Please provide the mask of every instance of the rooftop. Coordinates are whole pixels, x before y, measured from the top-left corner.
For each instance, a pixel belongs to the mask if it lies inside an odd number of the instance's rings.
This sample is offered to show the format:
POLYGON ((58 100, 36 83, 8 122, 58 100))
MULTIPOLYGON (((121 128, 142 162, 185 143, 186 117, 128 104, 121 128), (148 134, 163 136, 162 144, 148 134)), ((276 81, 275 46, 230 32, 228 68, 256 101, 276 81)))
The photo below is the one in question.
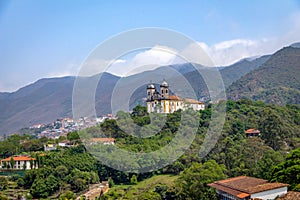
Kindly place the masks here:
POLYGON ((34 158, 29 157, 31 156, 13 156, 11 157, 9 157, 1 160, 3 163, 3 161, 6 162, 11 160, 11 158, 13 158, 14 161, 24 161, 37 160, 34 158))
POLYGON ((259 134, 260 132, 260 131, 252 128, 245 131, 246 134, 254 134, 252 133, 256 134, 259 134))
POLYGON ((182 100, 179 96, 173 95, 169 96, 169 99, 172 100, 179 100, 177 101, 182 100))
POLYGON ((240 198, 244 198, 256 193, 279 188, 288 186, 288 184, 278 183, 268 183, 268 181, 267 180, 250 177, 244 176, 238 176, 240 177, 231 178, 219 181, 217 181, 211 184, 209 184, 209 186, 225 192, 240 198))
POLYGON ((198 101, 194 99, 185 99, 183 100, 187 103, 194 104, 205 104, 202 102, 198 101))

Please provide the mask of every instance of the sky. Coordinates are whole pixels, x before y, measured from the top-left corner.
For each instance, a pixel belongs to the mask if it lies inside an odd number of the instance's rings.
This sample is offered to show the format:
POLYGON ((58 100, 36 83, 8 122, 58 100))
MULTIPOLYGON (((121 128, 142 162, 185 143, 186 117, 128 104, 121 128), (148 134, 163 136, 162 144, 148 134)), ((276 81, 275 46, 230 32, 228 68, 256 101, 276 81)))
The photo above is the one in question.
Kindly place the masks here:
MULTIPOLYGON (((123 1, 112 0, 86 1, 80 0, 76 1, 66 0, 18 0, 12 1, 0 0, 0 92, 12 92, 28 84, 45 77, 58 77, 72 75, 77 75, 81 65, 93 49, 112 36, 128 30, 146 27, 156 27, 174 30, 194 39, 207 53, 217 66, 226 66, 244 58, 274 53, 281 48, 300 41, 300 0, 247 0, 243 1, 233 0, 213 0, 209 1, 193 0, 137 1, 133 0, 123 1)), ((126 71, 133 65, 141 65, 153 62, 160 65, 173 64, 174 56, 161 50, 160 43, 152 48, 137 52, 119 59, 116 64, 120 69, 109 71, 115 74, 124 76, 122 69, 126 71)))

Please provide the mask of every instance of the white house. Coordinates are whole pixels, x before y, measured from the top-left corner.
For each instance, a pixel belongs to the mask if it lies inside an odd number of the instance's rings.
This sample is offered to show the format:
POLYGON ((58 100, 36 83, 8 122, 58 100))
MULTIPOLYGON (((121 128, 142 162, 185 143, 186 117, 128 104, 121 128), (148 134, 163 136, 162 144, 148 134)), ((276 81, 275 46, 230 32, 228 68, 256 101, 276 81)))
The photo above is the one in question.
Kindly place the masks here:
POLYGON ((269 183, 267 180, 250 177, 244 176, 235 177, 223 180, 217 181, 213 183, 209 184, 209 186, 215 188, 218 195, 218 199, 223 200, 249 200, 253 199, 268 200, 273 200, 282 195, 286 194, 287 190, 288 184, 279 183, 277 182, 273 183, 269 183))
POLYGON ((25 169, 26 170, 33 169, 33 168, 37 169, 39 167, 36 164, 36 159, 29 156, 13 156, 1 160, 1 168, 4 169, 8 169, 21 170, 25 169), (11 165, 11 159, 15 160, 14 161, 14 164, 12 168, 11 165))

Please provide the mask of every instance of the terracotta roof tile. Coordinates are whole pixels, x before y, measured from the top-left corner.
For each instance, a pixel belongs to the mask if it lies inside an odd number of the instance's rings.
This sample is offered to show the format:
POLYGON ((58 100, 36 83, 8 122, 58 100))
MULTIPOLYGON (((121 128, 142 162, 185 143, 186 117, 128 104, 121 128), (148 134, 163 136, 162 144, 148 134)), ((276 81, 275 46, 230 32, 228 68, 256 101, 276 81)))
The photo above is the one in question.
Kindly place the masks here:
POLYGON ((187 103, 194 104, 205 104, 202 102, 198 101, 194 99, 185 99, 183 100, 187 103))
POLYGON ((249 129, 245 131, 246 134, 250 134, 254 133, 258 134, 261 132, 259 130, 253 129, 249 129))
POLYGON ((169 96, 169 99, 172 100, 179 100, 177 101, 182 100, 179 96, 173 95, 169 96))
POLYGON ((13 156, 13 157, 9 157, 1 160, 2 161, 10 161, 11 159, 12 158, 13 158, 14 161, 24 161, 37 160, 34 158, 32 158, 28 156, 13 156))
POLYGON ((244 176, 238 176, 240 177, 236 177, 223 180, 214 182, 213 184, 209 184, 209 187, 210 186, 228 193, 238 197, 240 196, 244 196, 261 192, 274 189, 288 186, 288 184, 278 183, 268 183, 267 180, 250 177, 244 176))

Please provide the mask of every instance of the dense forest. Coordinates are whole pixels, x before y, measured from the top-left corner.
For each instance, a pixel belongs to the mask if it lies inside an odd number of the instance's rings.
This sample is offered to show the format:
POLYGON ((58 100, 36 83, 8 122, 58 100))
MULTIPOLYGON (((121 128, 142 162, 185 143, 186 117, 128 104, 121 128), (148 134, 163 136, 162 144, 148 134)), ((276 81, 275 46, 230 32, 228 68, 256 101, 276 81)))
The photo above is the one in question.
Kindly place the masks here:
MULTIPOLYGON (((238 101, 226 101, 226 120, 221 134, 215 147, 204 157, 198 156, 209 126, 212 112, 212 105, 208 106, 205 110, 185 115, 180 111, 167 115, 164 122, 159 115, 151 116, 147 113, 145 107, 139 106, 135 107, 132 113, 118 112, 118 120, 107 120, 100 125, 77 132, 69 133, 67 137, 54 140, 43 138, 38 139, 28 135, 12 135, 0 142, 0 154, 2 158, 17 154, 29 154, 37 159, 39 168, 26 171, 24 176, 14 175, 9 178, 1 178, 1 190, 6 191, 9 182, 15 182, 19 188, 29 191, 28 198, 49 198, 74 199, 74 195, 78 196, 87 189, 89 184, 108 180, 111 188, 108 193, 101 195, 101 199, 163 199, 216 199, 215 192, 207 184, 220 179, 242 175, 246 175, 289 184, 289 190, 300 191, 300 177, 293 175, 300 174, 299 162, 300 158, 300 107, 296 105, 279 106, 266 104, 260 101, 240 100, 238 101), (85 146, 83 141, 91 137, 98 137, 103 136, 116 138, 115 146, 133 152, 150 152, 158 150, 173 141, 176 133, 184 123, 197 123, 197 131, 191 145, 175 162, 160 169, 145 173, 122 172, 106 166, 101 161, 101 157, 93 156, 93 147, 85 146), (65 139, 72 141, 77 147, 63 148, 49 152, 43 152, 43 144, 57 142, 65 139), (153 180, 158 176, 170 177, 165 178, 165 182, 154 181, 142 190, 133 194, 129 190, 134 188, 148 180, 153 180), (261 131, 261 135, 257 137, 246 138, 245 129, 254 128, 261 131), (126 134, 128 130, 136 134, 145 134, 157 131, 158 133, 150 137, 141 138, 126 134), (150 124, 151 119, 157 122, 143 129, 128 124, 129 119, 141 127, 145 126, 150 124), (182 120, 182 116, 194 116, 196 117, 182 120)), ((113 150, 107 160, 118 158, 113 150)), ((136 161, 133 165, 146 166, 144 162, 136 161)), ((103 145, 103 148, 110 149, 109 145, 103 145)), ((1 198, 5 199, 4 192, 1 198)))

